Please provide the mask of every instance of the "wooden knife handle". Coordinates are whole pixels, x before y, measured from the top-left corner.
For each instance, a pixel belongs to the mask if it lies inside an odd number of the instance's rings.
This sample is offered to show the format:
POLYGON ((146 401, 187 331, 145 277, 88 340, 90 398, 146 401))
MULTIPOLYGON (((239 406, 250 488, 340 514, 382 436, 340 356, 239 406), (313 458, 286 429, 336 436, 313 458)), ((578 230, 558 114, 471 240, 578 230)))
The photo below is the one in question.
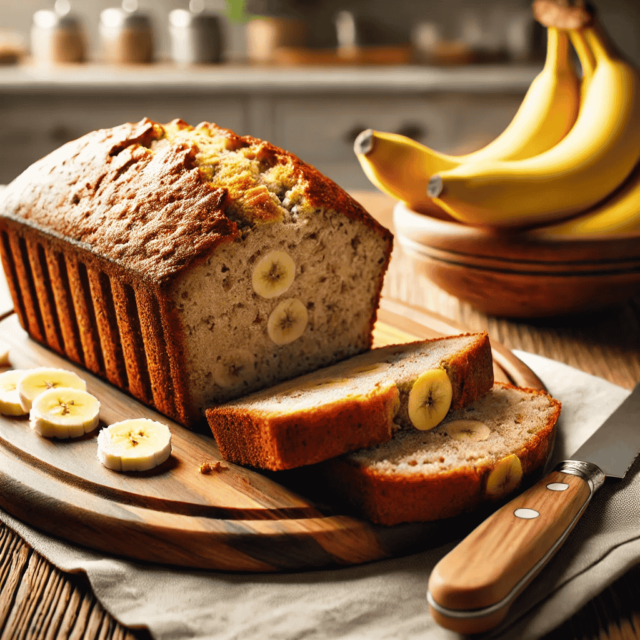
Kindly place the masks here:
POLYGON ((558 466, 551 474, 501 508, 486 520, 436 565, 430 577, 427 597, 432 618, 441 626, 463 634, 477 633, 492 629, 504 619, 512 602, 542 568, 564 541, 584 511, 594 493, 604 481, 604 474, 593 464, 568 461, 558 466))

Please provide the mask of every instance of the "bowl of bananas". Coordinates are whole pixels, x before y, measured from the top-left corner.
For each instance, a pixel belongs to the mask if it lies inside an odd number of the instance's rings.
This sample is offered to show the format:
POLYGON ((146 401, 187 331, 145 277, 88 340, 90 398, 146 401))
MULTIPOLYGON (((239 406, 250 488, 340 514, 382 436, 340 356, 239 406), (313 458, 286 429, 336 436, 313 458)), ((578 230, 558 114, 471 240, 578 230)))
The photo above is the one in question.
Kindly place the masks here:
POLYGON ((437 285, 491 315, 526 318, 580 313, 624 301, 640 292, 640 71, 624 59, 602 30, 593 14, 584 9, 568 8, 573 13, 551 12, 554 24, 545 24, 546 15, 535 10, 553 5, 553 0, 537 0, 533 7, 537 18, 547 26, 547 57, 543 69, 530 86, 512 122, 491 144, 464 157, 443 154, 400 135, 368 130, 359 135, 354 148, 364 172, 375 186, 399 200, 393 217, 399 243, 418 268, 437 285), (581 70, 574 64, 572 47, 577 54, 581 70))
POLYGON ((640 234, 620 236, 614 240, 605 236, 579 239, 539 229, 516 233, 500 232, 468 226, 453 220, 446 220, 409 209, 404 203, 398 203, 394 210, 394 223, 397 239, 404 253, 409 256, 417 271, 427 277, 437 286, 489 315, 516 318, 540 318, 590 312, 620 303, 640 293, 640 234))

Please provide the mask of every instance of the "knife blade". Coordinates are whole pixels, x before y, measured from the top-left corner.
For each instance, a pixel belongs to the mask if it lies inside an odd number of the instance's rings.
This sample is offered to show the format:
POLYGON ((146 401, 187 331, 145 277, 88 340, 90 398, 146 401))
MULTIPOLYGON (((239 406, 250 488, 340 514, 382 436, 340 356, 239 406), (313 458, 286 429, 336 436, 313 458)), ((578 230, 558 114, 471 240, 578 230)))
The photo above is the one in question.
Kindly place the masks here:
POLYGON ((623 478, 640 451, 640 382, 620 406, 575 453, 571 458, 560 463, 550 474, 492 514, 435 566, 429 580, 427 599, 432 617, 441 626, 463 634, 479 633, 494 628, 505 618, 512 603, 546 564, 566 539, 586 509, 594 494, 603 484, 606 477, 623 478))

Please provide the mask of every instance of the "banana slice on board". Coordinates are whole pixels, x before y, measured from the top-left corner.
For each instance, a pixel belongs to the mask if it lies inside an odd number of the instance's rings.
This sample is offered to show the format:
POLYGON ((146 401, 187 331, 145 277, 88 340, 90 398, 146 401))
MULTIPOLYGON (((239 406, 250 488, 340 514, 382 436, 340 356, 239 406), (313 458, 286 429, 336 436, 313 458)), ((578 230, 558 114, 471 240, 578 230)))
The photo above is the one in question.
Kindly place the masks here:
POLYGON ((492 430, 484 423, 477 420, 456 420, 445 425, 443 429, 449 437, 459 441, 474 442, 485 441, 489 436, 492 430))
POLYGON ((112 424, 106 428, 101 430, 98 436, 98 458, 103 465, 110 469, 117 471, 143 471, 151 469, 159 465, 168 459, 171 453, 171 433, 167 425, 148 419, 132 419, 112 424))
POLYGON ((68 388, 53 388, 41 393, 34 399, 30 412, 30 426, 43 437, 65 439, 79 437, 94 430, 98 426, 99 420, 100 403, 95 397, 83 390, 68 388))
POLYGON ((289 289, 295 277, 295 263, 289 254, 284 251, 278 250, 270 252, 258 261, 253 270, 252 277, 252 285, 255 292, 264 298, 273 298, 283 294, 289 289))
POLYGON ((308 322, 308 313, 306 307, 299 299, 292 298, 284 300, 277 305, 270 315, 267 324, 267 331, 270 338, 276 345, 281 346, 292 342, 296 340, 303 334, 308 322))
POLYGON ((516 489, 520 483, 523 475, 522 465, 519 458, 514 454, 510 454, 499 461, 491 472, 487 480, 486 491, 488 495, 497 498, 504 496, 516 489))
POLYGON ((73 372, 61 369, 49 368, 37 368, 26 372, 20 380, 17 387, 22 407, 25 413, 29 412, 35 398, 41 393, 49 389, 64 388, 68 388, 86 391, 86 382, 73 372))
POLYGON ((28 412, 23 409, 20 401, 20 397, 17 388, 18 382, 26 371, 20 370, 10 370, 0 374, 0 414, 4 415, 17 416, 26 415, 28 412))
POLYGON ((408 412, 411 422, 418 430, 429 430, 438 425, 444 418, 448 412, 452 401, 452 387, 449 377, 444 369, 433 369, 425 372, 418 377, 414 383, 410 392, 408 402, 408 412))

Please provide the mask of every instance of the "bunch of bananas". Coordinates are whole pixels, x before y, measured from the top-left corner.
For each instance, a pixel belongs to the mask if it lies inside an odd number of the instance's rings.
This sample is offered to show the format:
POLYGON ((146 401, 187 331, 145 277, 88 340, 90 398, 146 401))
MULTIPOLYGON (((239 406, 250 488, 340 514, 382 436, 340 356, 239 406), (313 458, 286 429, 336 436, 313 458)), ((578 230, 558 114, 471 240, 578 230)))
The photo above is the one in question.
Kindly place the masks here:
POLYGON ((459 222, 478 226, 508 228, 542 227, 540 231, 545 234, 582 237, 640 233, 640 73, 621 57, 593 18, 590 24, 578 29, 548 28, 547 56, 544 68, 534 80, 512 122, 498 138, 479 151, 461 156, 441 154, 404 136, 368 130, 360 134, 355 144, 355 150, 364 171, 374 185, 417 211, 434 210, 434 203, 459 222), (582 78, 578 76, 572 60, 571 44, 575 50, 582 68, 582 78))

